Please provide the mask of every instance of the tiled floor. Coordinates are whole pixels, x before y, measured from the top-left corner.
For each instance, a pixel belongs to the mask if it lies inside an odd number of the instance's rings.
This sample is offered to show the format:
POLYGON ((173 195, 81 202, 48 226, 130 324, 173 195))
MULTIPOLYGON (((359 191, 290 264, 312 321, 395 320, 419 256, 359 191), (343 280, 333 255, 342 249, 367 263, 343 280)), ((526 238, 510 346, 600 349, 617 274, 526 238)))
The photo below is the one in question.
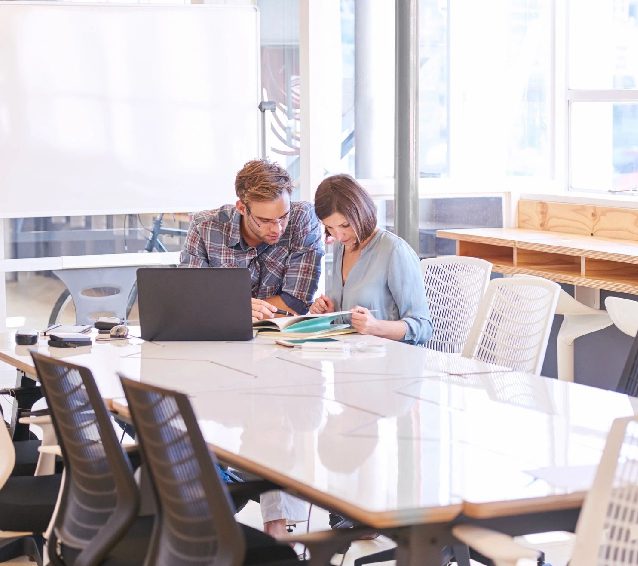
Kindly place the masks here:
MULTIPOLYGON (((7 302, 8 326, 41 329, 46 327, 52 306, 64 287, 57 279, 29 273, 20 274, 20 283, 7 282, 7 302)), ((563 535, 555 534, 542 538, 533 540, 533 547, 545 549, 547 562, 555 566, 561 566, 567 563, 569 552, 569 544, 563 535)), ((351 566, 356 558, 394 546, 384 536, 372 541, 359 541, 353 544, 344 557, 343 566, 351 566)), ((256 503, 250 503, 238 516, 241 521, 254 527, 261 528, 261 517, 259 507, 256 503)), ((321 509, 315 508, 311 511, 310 530, 322 530, 328 528, 327 512, 321 509)), ((15 371, 0 362, 0 387, 15 384, 15 371)), ((72 306, 64 312, 62 322, 73 323, 75 319, 72 306)), ((306 524, 299 524, 296 532, 304 532, 306 524)), ((131 312, 131 319, 136 320, 136 309, 131 312)), ((24 564, 24 561, 7 563, 8 564, 24 564)))

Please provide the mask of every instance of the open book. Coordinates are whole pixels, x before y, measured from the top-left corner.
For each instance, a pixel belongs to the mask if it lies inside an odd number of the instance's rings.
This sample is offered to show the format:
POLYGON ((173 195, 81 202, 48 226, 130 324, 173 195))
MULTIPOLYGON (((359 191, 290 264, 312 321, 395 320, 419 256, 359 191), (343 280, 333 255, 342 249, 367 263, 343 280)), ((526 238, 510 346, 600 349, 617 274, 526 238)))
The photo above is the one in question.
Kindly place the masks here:
POLYGON ((281 337, 293 338, 322 337, 355 332, 349 324, 335 324, 334 320, 340 317, 346 317, 351 315, 351 311, 340 311, 326 314, 311 314, 287 317, 276 318, 258 321, 253 323, 253 327, 258 333, 266 335, 271 334, 281 337))

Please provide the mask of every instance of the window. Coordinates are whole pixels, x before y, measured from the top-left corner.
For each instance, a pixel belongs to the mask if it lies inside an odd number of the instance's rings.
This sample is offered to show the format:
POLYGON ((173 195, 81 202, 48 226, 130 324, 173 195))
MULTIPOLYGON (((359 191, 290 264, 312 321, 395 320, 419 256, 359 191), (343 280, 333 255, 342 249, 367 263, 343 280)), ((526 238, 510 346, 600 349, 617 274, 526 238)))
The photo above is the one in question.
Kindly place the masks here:
POLYGON ((568 77, 569 189, 623 192, 638 188, 638 0, 593 0, 584 4, 573 0, 569 3, 568 77))
MULTIPOLYGON (((547 181, 551 175, 552 78, 551 74, 552 16, 550 0, 508 0, 500 2, 447 2, 447 7, 433 0, 422 0, 422 4, 438 5, 440 10, 449 9, 447 20, 449 41, 448 69, 449 85, 445 85, 446 73, 441 71, 437 87, 441 109, 448 105, 449 123, 449 176, 488 180, 516 177, 529 177, 547 181)), ((422 133, 421 145, 428 144, 422 133)), ((420 56, 429 57, 426 52, 420 56)))
MULTIPOLYGON (((419 78, 419 173, 423 179, 445 180, 467 190, 491 191, 511 188, 502 180, 522 177, 547 182, 553 175, 553 30, 553 0, 505 0, 487 3, 444 0, 419 0, 420 71, 419 78), (499 185, 485 183, 500 179, 499 185)), ((352 127, 352 147, 355 159, 341 162, 342 168, 363 179, 386 179, 389 184, 393 175, 394 102, 394 2, 386 0, 358 5, 352 0, 341 0, 343 120, 343 141, 349 142, 348 133, 352 127)))
POLYGON ((299 26, 299 17, 298 0, 260 0, 258 4, 260 12, 261 40, 261 74, 263 99, 276 103, 274 113, 267 111, 264 117, 267 125, 266 139, 267 143, 266 153, 268 157, 286 167, 295 180, 299 174, 300 112, 299 26))

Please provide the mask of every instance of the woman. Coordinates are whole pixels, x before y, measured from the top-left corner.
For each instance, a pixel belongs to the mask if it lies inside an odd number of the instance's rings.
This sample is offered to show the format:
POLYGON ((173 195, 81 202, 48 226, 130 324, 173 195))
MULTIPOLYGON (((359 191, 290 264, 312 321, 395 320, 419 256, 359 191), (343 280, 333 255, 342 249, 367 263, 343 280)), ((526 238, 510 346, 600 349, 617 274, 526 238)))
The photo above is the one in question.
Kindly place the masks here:
POLYGON ((424 344, 433 333, 417 255, 403 239, 377 226, 376 210, 370 195, 350 175, 340 174, 325 178, 318 187, 315 197, 315 211, 329 235, 334 238, 333 271, 326 278, 327 294, 316 299, 309 311, 316 314, 345 310, 352 310, 351 323, 357 332, 415 344, 424 344))

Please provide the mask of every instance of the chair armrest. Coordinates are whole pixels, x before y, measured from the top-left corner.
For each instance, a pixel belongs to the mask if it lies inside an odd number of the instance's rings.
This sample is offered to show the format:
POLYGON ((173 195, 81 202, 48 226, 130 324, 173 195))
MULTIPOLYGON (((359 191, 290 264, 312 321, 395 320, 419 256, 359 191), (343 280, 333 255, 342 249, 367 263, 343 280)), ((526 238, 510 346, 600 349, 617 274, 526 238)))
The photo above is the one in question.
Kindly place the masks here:
POLYGON ((461 542, 474 549, 484 556, 492 560, 497 566, 502 565, 514 565, 520 559, 526 559, 533 560, 535 565, 540 552, 524 546, 518 543, 511 537, 502 533, 488 529, 471 525, 457 525, 452 528, 452 535, 461 542))
POLYGON ((50 415, 47 414, 38 416, 29 416, 20 418, 19 423, 27 425, 35 425, 40 427, 42 431, 42 440, 41 445, 38 449, 40 454, 34 475, 38 476, 45 475, 50 475, 55 473, 56 463, 56 456, 61 456, 60 448, 57 444, 57 439, 50 415))
POLYGON ((38 451, 42 454, 48 454, 56 456, 62 456, 61 450, 59 445, 43 445, 38 447, 38 451))
POLYGON ((330 560, 334 554, 342 552, 353 540, 357 540, 364 536, 377 532, 377 530, 366 527, 356 527, 347 529, 338 529, 327 531, 319 531, 302 534, 294 534, 277 537, 277 541, 284 544, 299 543, 304 545, 310 550, 310 566, 323 566, 330 563, 330 560))
POLYGON ((41 415, 30 414, 32 415, 22 416, 19 420, 20 424, 39 425, 43 425, 52 424, 51 416, 47 414, 41 415))

